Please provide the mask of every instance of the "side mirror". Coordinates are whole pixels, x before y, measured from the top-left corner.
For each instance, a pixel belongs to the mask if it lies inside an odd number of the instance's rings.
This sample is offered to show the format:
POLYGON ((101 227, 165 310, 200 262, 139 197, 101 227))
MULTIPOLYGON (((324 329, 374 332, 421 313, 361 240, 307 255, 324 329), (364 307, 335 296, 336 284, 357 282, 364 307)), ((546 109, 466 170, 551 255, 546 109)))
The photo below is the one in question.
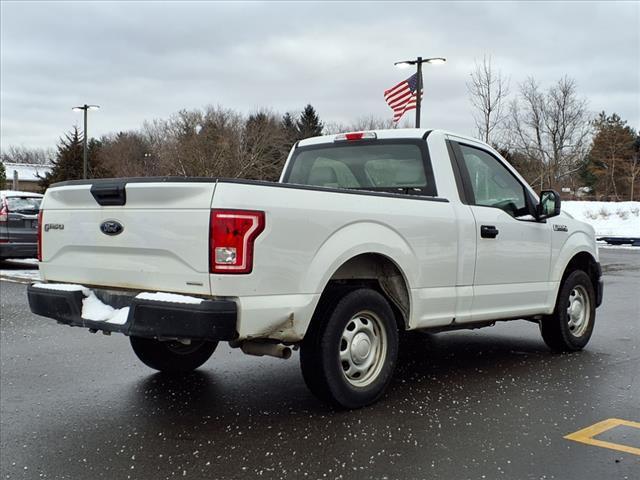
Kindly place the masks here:
POLYGON ((561 201, 559 193, 553 190, 543 190, 540 195, 540 203, 536 207, 536 219, 540 221, 549 218, 554 217, 559 215, 561 211, 561 201))

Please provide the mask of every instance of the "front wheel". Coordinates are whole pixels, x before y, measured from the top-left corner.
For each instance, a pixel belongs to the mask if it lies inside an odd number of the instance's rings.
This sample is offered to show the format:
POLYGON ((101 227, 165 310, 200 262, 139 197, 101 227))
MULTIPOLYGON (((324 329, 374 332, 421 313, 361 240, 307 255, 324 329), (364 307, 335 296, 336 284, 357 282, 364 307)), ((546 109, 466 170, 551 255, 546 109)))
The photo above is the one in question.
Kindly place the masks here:
POLYGON ((324 301, 314 316, 311 327, 305 336, 301 351, 301 368, 306 384, 315 395, 341 408, 359 408, 375 402, 384 392, 391 380, 396 362, 398 350, 398 333, 394 315, 386 299, 379 293, 370 289, 358 289, 332 295, 324 301))
POLYGON ((161 341, 153 339, 131 336, 130 342, 134 352, 139 359, 146 365, 156 370, 169 373, 188 372, 196 369, 206 362, 210 358, 217 346, 218 342, 204 341, 192 341, 189 345, 176 341, 161 341))
POLYGON ((584 271, 576 270, 569 274, 561 286, 553 314, 542 319, 540 325, 542 336, 546 344, 554 351, 567 352, 581 350, 588 342, 592 334, 595 322, 595 312, 596 306, 594 289, 590 278, 584 271))

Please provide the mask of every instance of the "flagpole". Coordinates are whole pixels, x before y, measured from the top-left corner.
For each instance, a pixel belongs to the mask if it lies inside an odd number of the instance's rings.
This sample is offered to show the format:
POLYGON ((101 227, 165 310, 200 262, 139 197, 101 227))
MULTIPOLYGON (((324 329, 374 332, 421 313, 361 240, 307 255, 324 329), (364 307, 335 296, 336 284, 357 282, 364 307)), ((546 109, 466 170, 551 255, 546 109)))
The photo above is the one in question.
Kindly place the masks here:
POLYGON ((393 65, 400 67, 407 67, 413 65, 417 65, 417 80, 416 84, 417 88, 416 95, 416 112, 415 127, 420 129, 421 105, 421 93, 423 88, 422 69, 422 64, 427 63, 436 65, 445 63, 446 59, 442 57, 428 58, 424 59, 420 56, 413 60, 408 60, 396 62, 393 65))
POLYGON ((421 104, 422 77, 422 57, 418 56, 417 59, 417 89, 416 96, 417 94, 416 103, 416 111, 415 128, 420 128, 421 104))

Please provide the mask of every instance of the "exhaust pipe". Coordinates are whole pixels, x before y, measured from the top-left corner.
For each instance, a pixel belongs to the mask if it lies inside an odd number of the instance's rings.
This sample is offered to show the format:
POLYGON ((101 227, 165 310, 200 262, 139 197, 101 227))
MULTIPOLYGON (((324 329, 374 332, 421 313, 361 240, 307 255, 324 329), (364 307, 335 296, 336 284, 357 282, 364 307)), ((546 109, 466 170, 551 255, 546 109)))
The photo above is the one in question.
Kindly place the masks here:
POLYGON ((246 354, 258 356, 263 356, 265 355, 283 359, 289 359, 292 354, 292 349, 281 344, 277 344, 260 342, 243 342, 240 349, 246 354))

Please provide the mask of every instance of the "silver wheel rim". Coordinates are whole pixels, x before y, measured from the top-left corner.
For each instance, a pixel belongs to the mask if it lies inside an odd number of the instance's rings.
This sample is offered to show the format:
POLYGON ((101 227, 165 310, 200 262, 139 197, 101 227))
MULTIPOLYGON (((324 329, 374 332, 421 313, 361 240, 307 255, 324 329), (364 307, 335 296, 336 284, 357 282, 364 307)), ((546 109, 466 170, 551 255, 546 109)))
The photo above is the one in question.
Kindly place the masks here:
POLYGON ((339 359, 345 379, 352 385, 358 387, 364 387, 375 381, 383 367, 387 356, 387 337, 382 321, 375 313, 368 311, 362 311, 353 316, 347 323, 341 335, 339 353, 339 359))
POLYGON ((582 336, 588 328, 590 312, 590 299, 584 287, 579 285, 572 289, 569 295, 567 309, 567 320, 569 330, 573 336, 578 337, 582 336))

